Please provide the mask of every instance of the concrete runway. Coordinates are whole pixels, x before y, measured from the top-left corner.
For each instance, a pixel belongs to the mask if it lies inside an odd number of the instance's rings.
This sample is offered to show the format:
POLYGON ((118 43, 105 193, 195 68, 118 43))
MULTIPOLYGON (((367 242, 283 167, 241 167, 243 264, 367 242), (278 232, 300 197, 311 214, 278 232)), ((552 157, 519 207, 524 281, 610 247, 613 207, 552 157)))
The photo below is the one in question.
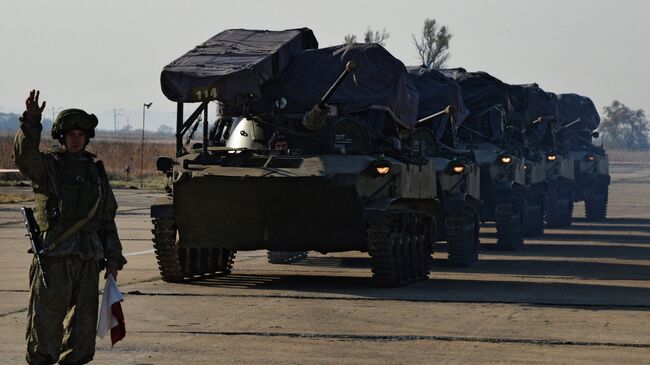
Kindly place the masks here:
MULTIPOLYGON (((609 220, 595 224, 584 222, 584 205, 576 204, 573 228, 548 231, 541 239, 529 240, 520 252, 503 252, 495 249, 495 229, 489 225, 481 229, 482 250, 479 264, 465 270, 447 266, 443 245, 435 254, 430 280, 394 290, 372 288, 368 255, 357 253, 323 255, 312 252, 307 260, 293 265, 268 265, 264 251, 238 252, 233 274, 180 284, 161 282, 152 248, 148 205, 158 193, 124 189, 116 192, 120 208, 117 223, 129 263, 118 279, 125 296, 124 307, 128 336, 111 349, 109 339, 99 340, 95 364, 215 364, 219 363, 310 364, 350 363, 355 364, 505 364, 641 364, 650 362, 650 184, 628 171, 610 187, 609 220)), ((27 245, 17 203, 0 205, 0 331, 0 364, 24 364, 28 266, 32 256, 25 253, 27 245)), ((2 192, 29 190, 3 187, 2 192)))

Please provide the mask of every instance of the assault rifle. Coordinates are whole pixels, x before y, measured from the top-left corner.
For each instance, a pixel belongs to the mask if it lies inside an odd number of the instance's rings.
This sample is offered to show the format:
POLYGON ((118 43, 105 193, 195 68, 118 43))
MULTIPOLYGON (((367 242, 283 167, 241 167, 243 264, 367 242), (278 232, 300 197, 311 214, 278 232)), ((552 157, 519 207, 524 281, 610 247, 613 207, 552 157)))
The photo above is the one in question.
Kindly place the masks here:
POLYGON ((33 208, 23 207, 21 210, 27 231, 26 235, 29 239, 31 246, 31 251, 36 257, 41 275, 41 279, 44 286, 47 290, 48 286, 47 279, 41 262, 41 258, 45 253, 44 244, 41 237, 39 228, 34 215, 33 208))

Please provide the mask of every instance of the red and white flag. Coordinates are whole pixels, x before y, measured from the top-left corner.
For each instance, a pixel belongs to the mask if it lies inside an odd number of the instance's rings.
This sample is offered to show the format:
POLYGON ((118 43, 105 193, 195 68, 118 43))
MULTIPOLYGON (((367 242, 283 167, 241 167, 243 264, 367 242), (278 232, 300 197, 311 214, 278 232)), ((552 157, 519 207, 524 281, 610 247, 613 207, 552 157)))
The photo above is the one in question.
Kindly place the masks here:
POLYGON ((112 345, 124 338, 126 334, 124 318, 121 306, 123 298, 115 280, 111 274, 109 274, 106 280, 102 302, 99 314, 99 318, 97 332, 97 336, 103 339, 110 330, 111 335, 111 341, 112 345))

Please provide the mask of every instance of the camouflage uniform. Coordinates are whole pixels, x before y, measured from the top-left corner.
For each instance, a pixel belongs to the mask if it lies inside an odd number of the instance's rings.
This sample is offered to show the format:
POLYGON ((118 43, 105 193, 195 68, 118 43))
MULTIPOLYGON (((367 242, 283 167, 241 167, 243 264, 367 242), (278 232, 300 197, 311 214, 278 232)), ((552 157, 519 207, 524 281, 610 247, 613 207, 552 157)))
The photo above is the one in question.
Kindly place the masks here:
POLYGON ((98 286, 100 265, 107 264, 121 269, 126 262, 114 221, 117 205, 102 164, 94 161, 95 156, 86 151, 74 156, 61 149, 54 149, 43 153, 38 150, 42 126, 39 119, 24 113, 14 143, 14 161, 19 170, 32 181, 35 198, 35 215, 44 237, 45 248, 76 223, 87 218, 97 204, 94 215, 79 229, 62 241, 43 258, 42 263, 49 280, 49 288, 45 289, 39 279, 40 271, 34 260, 30 270, 30 297, 26 338, 27 342, 26 360, 30 364, 51 364, 59 360, 61 364, 79 364, 91 361, 94 355, 98 307, 98 286))

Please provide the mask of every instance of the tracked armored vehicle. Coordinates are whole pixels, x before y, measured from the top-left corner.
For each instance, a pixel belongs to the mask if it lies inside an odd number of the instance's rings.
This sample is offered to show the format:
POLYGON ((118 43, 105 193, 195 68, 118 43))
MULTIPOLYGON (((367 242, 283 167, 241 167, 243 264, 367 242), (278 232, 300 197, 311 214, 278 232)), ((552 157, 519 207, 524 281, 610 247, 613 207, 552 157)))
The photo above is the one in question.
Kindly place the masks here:
POLYGON ((529 90, 547 95, 544 102, 539 104, 545 105, 544 110, 553 111, 556 115, 548 118, 550 122, 545 132, 540 148, 546 155, 545 167, 546 173, 547 192, 545 196, 544 208, 545 226, 550 227, 566 227, 571 226, 573 210, 573 191, 575 184, 574 159, 569 150, 568 145, 561 133, 567 127, 559 120, 559 105, 557 95, 534 87, 529 87, 529 90))
POLYGON ((471 151, 458 149, 457 131, 469 113, 462 99, 462 94, 459 86, 456 82, 437 71, 422 67, 408 67, 409 72, 419 92, 418 127, 427 129, 435 137, 438 147, 434 153, 426 157, 436 165, 437 194, 444 209, 444 215, 438 218, 438 241, 447 241, 448 261, 457 266, 466 267, 478 260, 479 246, 480 198, 480 169, 471 151))
POLYGON ((553 110, 549 110, 549 103, 545 102, 547 97, 545 93, 534 84, 528 85, 510 85, 511 95, 511 113, 507 121, 512 140, 519 148, 525 160, 525 196, 523 204, 523 232, 525 237, 533 237, 542 235, 544 227, 544 207, 545 197, 548 187, 546 180, 546 154, 543 147, 550 134, 549 124, 556 114, 553 110))
POLYGON ((559 94, 558 98, 559 102, 559 116, 561 128, 559 132, 559 138, 564 141, 574 162, 575 183, 572 188, 574 202, 584 201, 586 220, 597 221, 606 219, 608 199, 608 187, 610 183, 608 164, 608 157, 603 147, 594 145, 592 137, 598 138, 597 128, 600 122, 600 117, 593 103, 589 98, 575 94, 559 94))
POLYGON ((480 167, 480 194, 482 202, 480 214, 482 220, 495 222, 497 233, 497 245, 504 250, 515 250, 523 245, 523 208, 525 196, 525 161, 520 148, 511 141, 512 131, 508 129, 507 119, 511 112, 511 105, 509 85, 484 72, 468 72, 462 68, 442 70, 444 75, 458 82, 462 90, 463 100, 470 112, 464 123, 460 126, 458 135, 460 148, 472 151, 480 167))
POLYGON ((426 149, 435 148, 426 137, 415 132, 418 94, 402 63, 377 44, 359 44, 318 49, 316 40, 307 28, 280 32, 235 30, 220 33, 164 68, 161 78, 163 93, 177 104, 177 150, 175 158, 159 158, 158 167, 170 177, 169 195, 155 202, 151 209, 154 225, 154 243, 162 277, 167 281, 179 281, 196 276, 231 271, 233 252, 264 249, 273 252, 318 252, 362 251, 370 254, 373 280, 379 286, 397 286, 427 278, 431 250, 436 234, 436 218, 442 208, 437 196, 435 164, 421 157, 426 149), (210 101, 219 101, 219 113, 212 133, 208 133, 210 101), (186 144, 183 138, 202 125, 202 143, 186 144), (187 103, 199 103, 186 120, 184 108, 187 103), (285 140, 281 148, 270 144, 281 135, 285 140))
POLYGON ((551 226, 559 226, 571 221, 572 205, 570 199, 570 188, 573 184, 572 159, 567 157, 565 150, 558 143, 556 136, 558 128, 558 102, 555 94, 546 92, 536 84, 512 85, 515 112, 511 121, 519 121, 519 127, 522 131, 524 150, 526 158, 526 198, 525 205, 526 213, 524 217, 525 233, 529 236, 537 236, 543 234, 544 224, 551 226))

